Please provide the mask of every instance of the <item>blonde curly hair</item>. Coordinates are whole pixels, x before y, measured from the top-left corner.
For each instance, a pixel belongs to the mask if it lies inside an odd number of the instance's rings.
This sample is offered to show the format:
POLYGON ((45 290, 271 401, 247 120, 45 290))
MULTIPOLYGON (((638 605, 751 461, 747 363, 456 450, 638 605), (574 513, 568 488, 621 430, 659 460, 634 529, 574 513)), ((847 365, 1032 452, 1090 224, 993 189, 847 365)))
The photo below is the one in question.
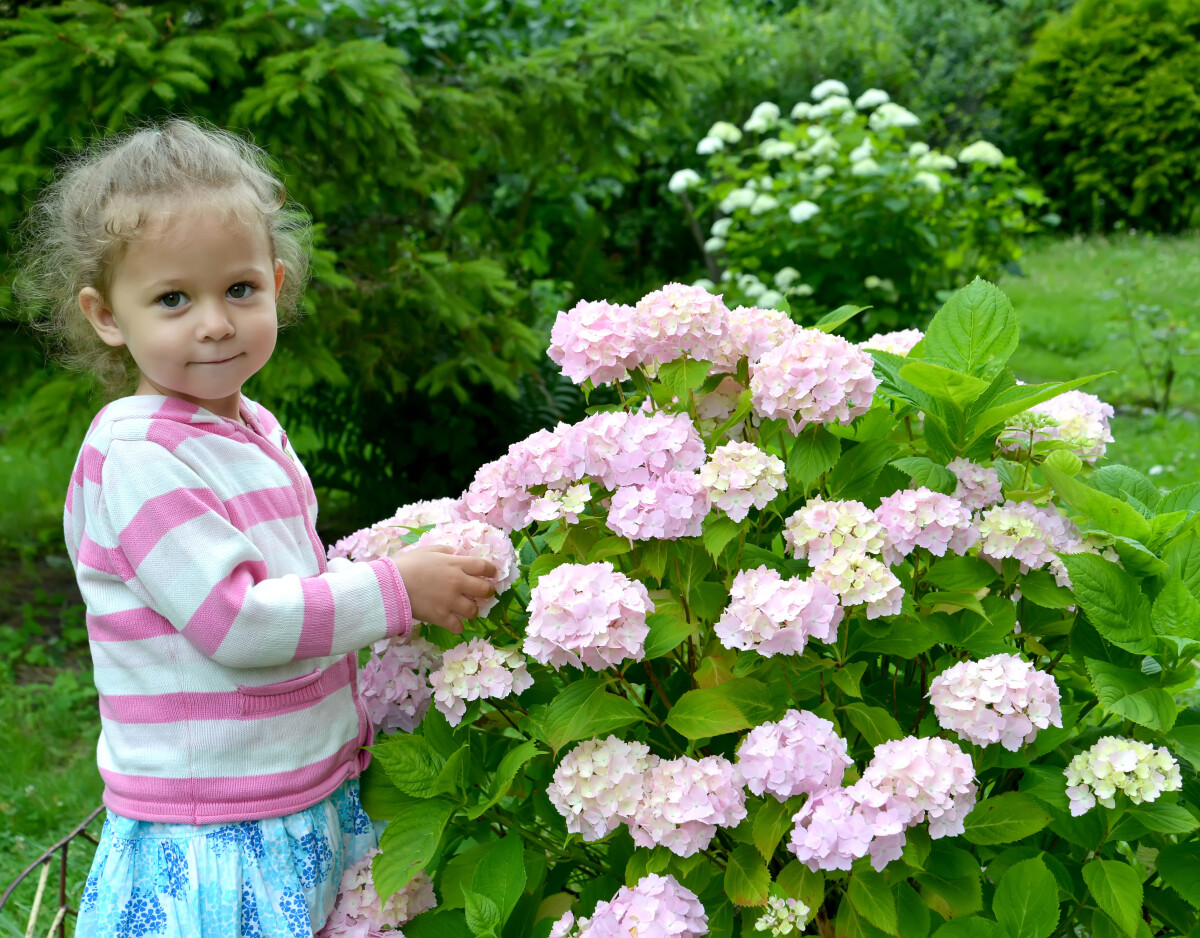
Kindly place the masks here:
POLYGON ((287 201, 285 187, 275 174, 269 156, 257 146, 228 131, 177 118, 97 142, 67 163, 44 191, 24 223, 20 269, 14 286, 33 326, 44 335, 55 357, 70 368, 92 372, 106 390, 113 393, 127 388, 137 373, 126 348, 105 345, 79 310, 79 291, 91 286, 107 299, 113 271, 125 250, 166 207, 182 202, 208 204, 233 212, 239 220, 264 223, 274 255, 284 266, 284 280, 276 305, 281 325, 297 318, 297 303, 308 281, 311 226, 309 215, 300 207, 287 201))

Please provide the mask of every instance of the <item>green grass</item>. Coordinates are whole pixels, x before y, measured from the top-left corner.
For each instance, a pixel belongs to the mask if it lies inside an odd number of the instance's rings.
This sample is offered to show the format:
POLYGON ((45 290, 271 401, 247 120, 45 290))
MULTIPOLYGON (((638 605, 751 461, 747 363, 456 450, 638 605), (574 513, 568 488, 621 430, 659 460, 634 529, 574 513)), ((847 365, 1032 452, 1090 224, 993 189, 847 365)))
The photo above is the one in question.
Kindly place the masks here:
MULTIPOLYGON (((95 765, 95 748, 100 726, 90 674, 68 670, 60 672, 51 683, 13 684, 7 679, 0 681, 0 749, 4 754, 4 768, 0 775, 0 892, 43 852, 74 827, 99 804, 103 786, 95 765)), ((23 935, 36 888, 36 873, 21 885, 0 916, 0 937, 23 935)), ((69 855, 68 899, 77 909, 94 848, 84 840, 73 842, 69 855)), ((43 935, 48 930, 57 901, 57 861, 50 875, 36 934, 43 935)), ((103 814, 89 828, 97 836, 103 814)))
POLYGON ((1117 372, 1082 388, 1115 405, 1118 416, 1111 422, 1115 442, 1109 446, 1105 462, 1125 463, 1150 475, 1158 485, 1169 488, 1200 479, 1200 255, 1200 236, 1168 238, 1143 235, 1125 235, 1111 238, 1057 239, 1033 243, 1024 260, 1025 278, 1006 277, 999 284, 1011 298, 1021 322, 1021 345, 1010 364, 1019 377, 1032 383, 1113 371, 1117 372), (1188 354, 1176 355, 1176 376, 1168 414, 1155 413, 1150 407, 1154 389, 1162 386, 1139 363, 1135 338, 1150 357, 1161 351, 1161 341, 1154 338, 1148 319, 1157 307, 1176 322, 1177 343, 1188 354))

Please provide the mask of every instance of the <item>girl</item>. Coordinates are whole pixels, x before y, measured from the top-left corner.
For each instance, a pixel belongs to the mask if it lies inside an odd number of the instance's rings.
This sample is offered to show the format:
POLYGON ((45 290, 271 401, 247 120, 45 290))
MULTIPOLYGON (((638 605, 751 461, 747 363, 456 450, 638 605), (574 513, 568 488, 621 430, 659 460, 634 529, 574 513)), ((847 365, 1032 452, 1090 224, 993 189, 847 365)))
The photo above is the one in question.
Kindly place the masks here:
POLYGON ((483 560, 423 549, 368 563, 328 561, 315 529, 316 501, 309 479, 274 416, 241 394, 242 384, 266 364, 275 346, 279 317, 292 315, 306 277, 306 216, 290 207, 262 152, 232 134, 176 120, 112 140, 84 155, 51 185, 34 212, 24 280, 26 298, 49 310, 49 327, 74 356, 110 381, 129 375, 136 389, 100 410, 85 437, 66 498, 65 539, 85 602, 102 726, 97 755, 109 812, 82 901, 76 933, 89 936, 310 936, 331 911, 342 869, 376 845, 371 823, 359 806, 357 778, 367 763, 371 734, 356 687, 356 651, 379 639, 408 633, 414 618, 456 631, 493 590, 494 566, 483 560))

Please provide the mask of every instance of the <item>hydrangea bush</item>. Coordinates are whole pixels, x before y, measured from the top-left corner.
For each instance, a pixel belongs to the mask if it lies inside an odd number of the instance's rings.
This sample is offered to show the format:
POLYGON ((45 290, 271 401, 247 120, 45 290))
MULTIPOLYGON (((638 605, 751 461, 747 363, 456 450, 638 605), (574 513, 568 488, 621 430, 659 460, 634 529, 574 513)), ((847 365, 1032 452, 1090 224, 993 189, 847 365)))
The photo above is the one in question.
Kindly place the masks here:
POLYGON ((480 470, 461 499, 404 508, 334 549, 359 559, 435 542, 491 558, 501 571, 496 602, 457 636, 436 629, 374 648, 359 677, 378 735, 361 790, 369 813, 389 822, 372 863, 374 894, 350 873, 344 921, 372 936, 400 927, 409 938, 524 938, 782 935, 1021 938, 1186 935, 1199 925, 1200 713, 1178 706, 1174 695, 1194 686, 1200 638, 1200 486, 1164 493, 1130 468, 1095 464, 1110 438, 1104 405, 1078 388, 1088 381, 1022 385, 1005 365, 1018 344, 1018 324, 1006 296, 979 279, 950 297, 923 334, 877 335, 858 345, 836 335, 847 310, 804 329, 776 310, 729 306, 702 288, 673 284, 629 307, 589 301, 559 315, 549 355, 587 391, 607 383, 621 403, 529 437, 480 470), (402 896, 372 919, 363 911, 374 898, 402 896))
POLYGON ((823 311, 844 304, 871 305, 871 311, 847 328, 856 336, 863 325, 874 331, 906 325, 923 325, 945 297, 977 273, 990 278, 1020 257, 1019 238, 1036 227, 1044 197, 1010 158, 988 141, 978 140, 952 153, 938 152, 919 139, 920 118, 876 88, 853 97, 844 83, 827 79, 812 89, 811 100, 798 102, 788 110, 772 102, 761 102, 740 125, 720 120, 697 144, 697 153, 707 159, 703 170, 679 170, 668 186, 681 197, 701 232, 710 288, 715 280, 728 302, 775 307, 787 302, 800 321, 811 322, 823 311))

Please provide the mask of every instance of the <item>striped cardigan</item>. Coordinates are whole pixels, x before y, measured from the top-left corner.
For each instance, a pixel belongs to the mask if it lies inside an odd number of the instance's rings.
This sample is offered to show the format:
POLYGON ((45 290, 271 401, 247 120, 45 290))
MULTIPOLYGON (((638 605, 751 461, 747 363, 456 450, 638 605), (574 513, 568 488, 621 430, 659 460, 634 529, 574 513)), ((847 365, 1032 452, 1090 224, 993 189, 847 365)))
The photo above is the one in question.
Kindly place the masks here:
POLYGON ((96 416, 83 443, 67 494, 64 521, 67 546, 87 608, 87 623, 102 725, 97 754, 107 808, 122 816, 152 821, 200 824, 287 815, 313 805, 365 768, 371 732, 356 686, 356 650, 382 638, 407 633, 412 623, 407 595, 394 564, 385 559, 368 563, 328 562, 315 529, 316 501, 310 481, 276 420, 266 409, 243 398, 244 426, 176 398, 145 395, 116 400, 96 416))

